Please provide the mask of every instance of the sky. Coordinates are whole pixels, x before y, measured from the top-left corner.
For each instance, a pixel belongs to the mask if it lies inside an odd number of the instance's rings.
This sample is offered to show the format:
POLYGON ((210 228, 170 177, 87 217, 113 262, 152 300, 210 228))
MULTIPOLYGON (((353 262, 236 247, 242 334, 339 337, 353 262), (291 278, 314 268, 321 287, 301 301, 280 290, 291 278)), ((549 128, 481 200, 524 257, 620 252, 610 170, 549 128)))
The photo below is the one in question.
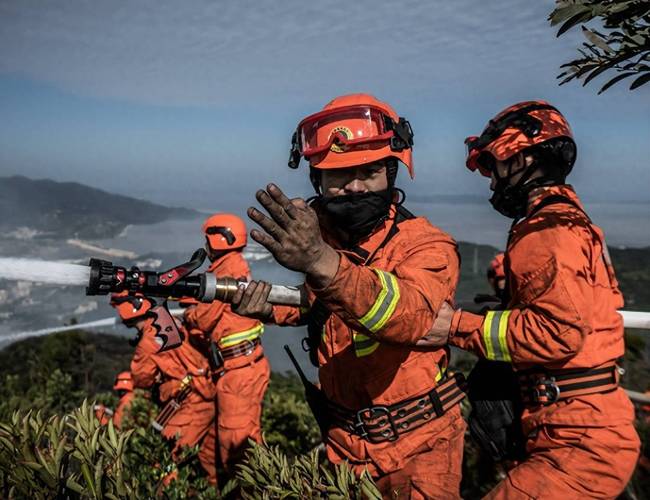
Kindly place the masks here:
POLYGON ((399 114, 409 119, 415 132, 415 182, 402 174, 398 182, 410 193, 427 196, 465 194, 488 196, 486 180, 464 169, 464 137, 479 133, 490 117, 512 102, 543 98, 562 110, 572 125, 578 145, 578 160, 570 180, 586 199, 650 201, 650 84, 631 93, 623 83, 598 96, 603 77, 585 87, 575 81, 559 88, 556 78, 561 64, 572 59, 583 38, 577 29, 557 39, 546 18, 554 6, 553 0, 358 1, 183 1, 60 0, 53 2, 25 0, 0 0, 0 176, 17 174, 79 183, 168 204, 213 208, 250 203, 256 189, 273 180, 293 195, 310 195, 306 169, 291 172, 286 165, 291 134, 301 118, 321 109, 335 95, 366 91, 392 104, 399 114))

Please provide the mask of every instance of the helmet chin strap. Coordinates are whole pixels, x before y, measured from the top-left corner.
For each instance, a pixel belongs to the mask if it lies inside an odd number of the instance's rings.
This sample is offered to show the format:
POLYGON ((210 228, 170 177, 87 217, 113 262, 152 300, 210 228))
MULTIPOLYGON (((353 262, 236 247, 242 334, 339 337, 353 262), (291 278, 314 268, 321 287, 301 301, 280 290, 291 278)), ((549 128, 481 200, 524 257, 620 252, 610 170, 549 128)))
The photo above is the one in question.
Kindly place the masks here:
POLYGON ((539 187, 555 185, 559 183, 557 179, 548 175, 544 175, 531 179, 532 175, 538 170, 538 164, 533 154, 533 162, 528 166, 523 167, 523 174, 515 184, 511 184, 511 179, 522 171, 512 172, 513 162, 508 165, 508 174, 504 177, 500 177, 497 170, 495 168, 495 176, 497 180, 493 196, 489 199, 494 208, 503 215, 510 218, 517 219, 521 218, 525 216, 530 192, 539 187))

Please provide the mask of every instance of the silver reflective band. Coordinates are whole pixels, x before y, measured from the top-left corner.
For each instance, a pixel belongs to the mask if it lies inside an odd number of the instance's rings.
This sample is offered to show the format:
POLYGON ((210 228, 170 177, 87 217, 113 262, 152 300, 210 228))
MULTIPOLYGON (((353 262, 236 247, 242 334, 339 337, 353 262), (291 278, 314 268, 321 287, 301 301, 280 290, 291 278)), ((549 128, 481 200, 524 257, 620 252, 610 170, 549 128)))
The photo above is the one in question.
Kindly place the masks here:
POLYGON ((216 295, 217 281, 216 276, 212 273, 208 272, 203 274, 205 282, 204 291, 204 295, 200 299, 201 302, 210 302, 214 301, 216 295))

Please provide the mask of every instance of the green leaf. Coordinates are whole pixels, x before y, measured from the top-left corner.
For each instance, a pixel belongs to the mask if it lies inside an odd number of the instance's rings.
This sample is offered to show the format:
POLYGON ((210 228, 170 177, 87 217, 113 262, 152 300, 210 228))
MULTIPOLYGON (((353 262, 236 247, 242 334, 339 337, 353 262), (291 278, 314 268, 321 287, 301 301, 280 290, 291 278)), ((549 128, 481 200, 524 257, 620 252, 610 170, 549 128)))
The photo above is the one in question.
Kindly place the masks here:
POLYGON ((108 435, 110 439, 111 445, 115 450, 118 446, 117 436, 115 430, 113 423, 111 418, 108 423, 108 435))
POLYGON ((623 73, 618 75, 610 80, 599 90, 598 94, 601 94, 620 81, 632 75, 638 74, 635 72, 626 72, 628 73, 623 73))
POLYGON ((89 489, 93 498, 97 498, 97 493, 95 484, 93 480, 93 476, 89 468, 87 463, 82 463, 80 468, 88 489, 89 489))
POLYGON ((577 25, 590 19, 591 19, 591 11, 585 11, 587 12, 582 12, 575 15, 563 24, 556 35, 556 37, 559 37, 567 31, 577 25))
POLYGON ((630 90, 634 90, 639 87, 650 81, 650 72, 647 72, 647 73, 639 77, 631 84, 629 88, 630 90))
POLYGON ((590 12, 589 8, 583 5, 577 4, 569 4, 568 6, 556 8, 549 16, 549 20, 552 27, 576 15, 581 13, 590 12))
POLYGON ((605 71, 613 67, 617 64, 623 60, 627 59, 627 54, 622 54, 610 60, 593 71, 586 77, 583 83, 583 87, 585 85, 594 78, 605 71))

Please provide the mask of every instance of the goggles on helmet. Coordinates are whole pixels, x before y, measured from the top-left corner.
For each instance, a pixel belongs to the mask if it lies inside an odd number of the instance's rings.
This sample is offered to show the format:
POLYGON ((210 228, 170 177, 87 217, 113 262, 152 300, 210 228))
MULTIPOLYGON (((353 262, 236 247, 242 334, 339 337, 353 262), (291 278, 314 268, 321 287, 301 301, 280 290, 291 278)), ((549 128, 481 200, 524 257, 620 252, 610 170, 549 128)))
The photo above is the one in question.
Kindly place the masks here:
POLYGON ((309 116, 300 122, 292 138, 292 145, 289 163, 290 168, 297 168, 301 157, 308 159, 314 156, 322 155, 330 150, 339 153, 354 150, 377 149, 389 145, 393 151, 400 151, 410 148, 413 144, 413 133, 409 122, 401 116, 397 122, 380 108, 370 105, 352 105, 322 111, 309 116))
POLYGON ((212 226, 205 229, 205 234, 210 236, 215 235, 220 235, 225 238, 228 245, 232 245, 235 243, 236 239, 232 231, 228 227, 220 226, 212 226))
POLYGON ((472 171, 479 170, 482 175, 489 177, 494 167, 495 161, 491 154, 482 154, 484 149, 500 137, 509 128, 514 128, 520 130, 525 136, 532 138, 540 134, 544 122, 528 113, 538 110, 553 110, 559 113, 556 108, 548 104, 533 104, 519 109, 508 112, 494 120, 490 120, 487 126, 480 136, 470 136, 465 139, 467 158, 466 165, 472 171))

